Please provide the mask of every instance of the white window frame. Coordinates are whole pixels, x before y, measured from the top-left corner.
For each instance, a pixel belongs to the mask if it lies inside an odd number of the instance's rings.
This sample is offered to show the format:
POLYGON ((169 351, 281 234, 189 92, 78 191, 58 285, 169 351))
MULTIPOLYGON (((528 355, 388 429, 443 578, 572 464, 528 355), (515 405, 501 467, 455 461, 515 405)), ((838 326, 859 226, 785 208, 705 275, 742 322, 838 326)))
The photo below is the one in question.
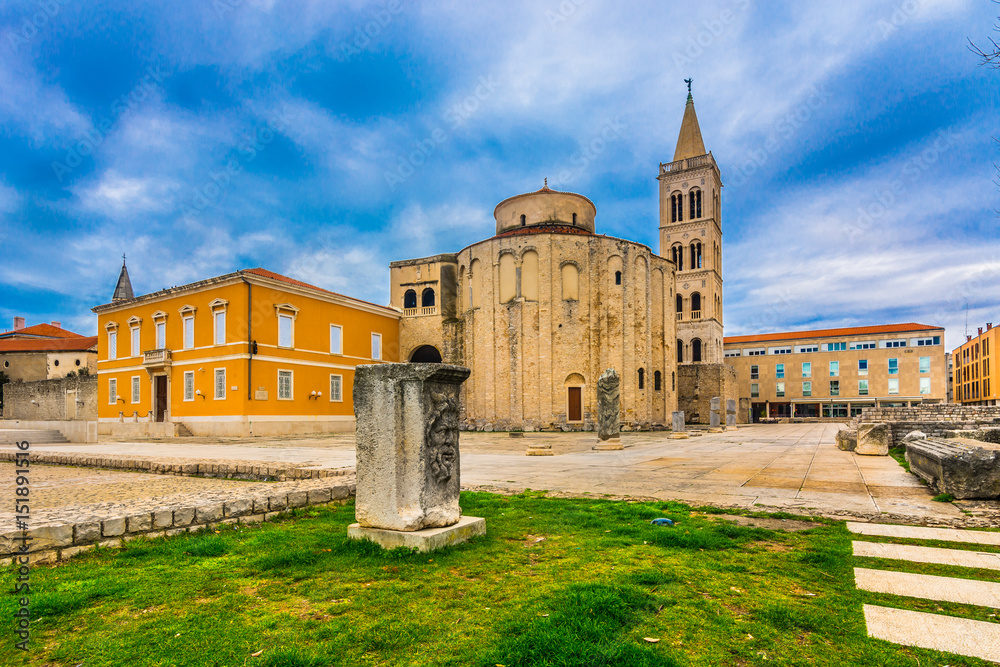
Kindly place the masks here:
POLYGON ((812 362, 803 362, 801 371, 803 378, 812 378, 812 362))
POLYGON ((227 382, 226 375, 226 367, 215 368, 213 372, 214 386, 214 400, 226 400, 227 390, 226 384, 227 382), (220 394, 219 375, 221 371, 222 382, 221 387, 221 396, 220 394))
POLYGON ((785 382, 776 382, 776 397, 785 397, 785 382))
POLYGON ((227 311, 224 309, 213 310, 213 342, 215 346, 226 345, 226 325, 227 311), (221 328, 220 325, 220 318, 221 320, 221 328), (220 333, 221 335, 221 343, 220 340, 220 333))
POLYGON ((849 348, 851 350, 859 350, 876 349, 877 345, 876 341, 859 341, 850 343, 849 348))
POLYGON ((867 376, 869 371, 868 359, 858 359, 858 376, 867 376), (862 361, 864 364, 864 368, 861 367, 862 361))
POLYGON ((343 333, 343 327, 340 325, 330 324, 330 354, 343 355, 344 344, 343 333), (334 341, 334 333, 336 330, 338 338, 336 341, 338 344, 335 348, 334 341))
POLYGON ((165 320, 161 320, 154 323, 156 341, 155 339, 156 349, 165 349, 166 345, 166 324, 165 320))
POLYGON ((750 388, 750 394, 751 398, 759 398, 759 383, 751 383, 750 388))
POLYGON ((379 333, 372 332, 371 337, 371 360, 382 360, 382 335, 379 333))
POLYGON ((830 380, 829 392, 831 397, 837 396, 838 398, 840 395, 840 379, 836 380, 830 380), (836 389, 833 387, 836 383, 836 389))
POLYGON ((193 402, 195 398, 194 375, 194 371, 185 371, 183 374, 183 402, 193 402), (190 385, 189 382, 189 377, 190 379, 190 385))
POLYGON ((289 369, 277 369, 277 400, 288 401, 294 400, 294 372, 289 369), (287 373, 289 380, 288 384, 289 388, 289 393, 287 397, 283 397, 281 394, 281 381, 282 375, 287 373))
POLYGON ((343 402, 343 374, 330 374, 329 401, 332 402, 343 402), (338 386, 339 392, 339 396, 335 398, 334 385, 334 380, 335 378, 339 380, 338 386))
POLYGON ((922 395, 929 395, 931 392, 931 377, 920 377, 919 393, 922 395))
POLYGON ((109 328, 107 332, 108 350, 108 360, 117 360, 117 327, 109 328))
POLYGON ((899 358, 889 358, 887 361, 887 371, 888 375, 899 375, 899 358), (893 362, 895 362, 895 367, 893 367, 893 362))
POLYGON ((870 391, 869 388, 869 381, 866 379, 858 379, 858 396, 868 396, 870 391), (864 389, 862 391, 862 385, 864 385, 864 389))
POLYGON ((812 381, 803 381, 802 386, 802 397, 811 397, 812 393, 812 381))
POLYGON ((785 366, 782 362, 781 364, 775 364, 775 379, 785 379, 785 366))
POLYGON ((931 363, 931 357, 919 357, 919 361, 918 361, 920 373, 930 373, 931 363))
POLYGON ((136 376, 131 376, 131 401, 132 405, 141 403, 141 378, 137 374, 136 376))
POLYGON ((829 362, 829 377, 839 377, 839 360, 834 360, 829 362))
POLYGON ((141 348, 141 328, 137 325, 130 327, 130 346, 131 356, 134 357, 141 356, 142 353, 141 348))
POLYGON ((182 349, 194 349, 195 345, 195 323, 194 319, 197 310, 194 306, 186 305, 179 309, 182 320, 182 349), (190 340, 188 337, 188 322, 190 319, 190 340))
POLYGON ((194 315, 190 315, 182 318, 182 349, 194 349, 194 315), (189 335, 189 325, 190 327, 190 338, 189 335))
POLYGON ((899 395, 899 378, 889 378, 888 382, 887 395, 899 395))
POLYGON ((117 404, 117 378, 109 378, 108 382, 109 392, 109 404, 113 405, 117 404))
POLYGON ((295 343, 295 323, 297 319, 299 308, 290 303, 283 303, 274 305, 277 322, 277 333, 276 337, 277 347, 284 349, 294 349, 295 343), (288 344, 282 344, 281 336, 282 322, 282 318, 287 318, 289 321, 289 339, 288 344))

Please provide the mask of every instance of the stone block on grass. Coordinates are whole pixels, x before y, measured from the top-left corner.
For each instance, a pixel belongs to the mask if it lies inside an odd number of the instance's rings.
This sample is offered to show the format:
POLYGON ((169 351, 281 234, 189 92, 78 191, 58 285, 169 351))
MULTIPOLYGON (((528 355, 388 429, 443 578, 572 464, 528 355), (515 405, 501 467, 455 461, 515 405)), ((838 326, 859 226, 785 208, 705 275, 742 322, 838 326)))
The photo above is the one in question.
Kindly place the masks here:
POLYGON ((126 517, 119 517, 117 518, 107 519, 101 522, 101 532, 103 537, 117 537, 123 535, 126 531, 126 517))

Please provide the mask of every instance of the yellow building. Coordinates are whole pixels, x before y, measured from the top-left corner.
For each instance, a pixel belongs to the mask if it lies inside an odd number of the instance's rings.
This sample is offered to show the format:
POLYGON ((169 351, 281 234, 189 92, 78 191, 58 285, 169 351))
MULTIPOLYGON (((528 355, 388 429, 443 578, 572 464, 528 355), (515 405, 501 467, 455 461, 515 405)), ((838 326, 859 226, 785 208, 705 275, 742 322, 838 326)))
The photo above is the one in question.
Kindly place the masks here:
POLYGON ((996 347, 998 340, 997 332, 999 328, 994 328, 992 323, 988 323, 986 329, 979 328, 977 337, 967 336, 967 342, 953 351, 953 393, 955 402, 970 405, 994 406, 998 404, 998 389, 996 364, 990 364, 991 353, 996 347))
POLYGON ((103 435, 263 435, 354 430, 352 387, 355 365, 398 360, 400 315, 396 310, 337 294, 257 267, 137 297, 133 293, 124 265, 112 303, 93 308, 98 317, 98 429, 103 435))
POLYGON ((741 398, 749 398, 753 422, 765 418, 845 418, 858 415, 865 407, 904 407, 926 402, 945 402, 947 394, 947 374, 943 328, 913 323, 724 337, 725 361, 737 369, 741 398))

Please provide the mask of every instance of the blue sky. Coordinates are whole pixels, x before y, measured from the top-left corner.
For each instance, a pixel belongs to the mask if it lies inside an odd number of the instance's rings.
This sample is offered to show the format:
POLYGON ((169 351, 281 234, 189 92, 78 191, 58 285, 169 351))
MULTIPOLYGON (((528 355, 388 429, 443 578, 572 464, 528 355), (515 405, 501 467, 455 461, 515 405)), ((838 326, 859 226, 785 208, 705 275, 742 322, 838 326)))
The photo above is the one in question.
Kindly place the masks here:
POLYGON ((672 157, 690 76, 702 131, 722 170, 726 334, 909 321, 947 326, 950 348, 964 340, 967 307, 970 330, 1000 318, 1000 193, 992 182, 1000 156, 999 71, 979 68, 966 40, 987 41, 1000 7, 980 0, 843 1, 830 3, 724 0, 684 3, 565 0, 493 3, 236 0, 147 1, 15 0, 0 6, 0 326, 23 314, 30 324, 55 319, 84 334, 97 330, 90 307, 109 301, 124 251, 137 294, 258 265, 380 304, 388 302, 388 261, 457 250, 492 234, 494 205, 507 196, 549 185, 586 194, 597 205, 597 231, 658 246, 656 168, 672 157))

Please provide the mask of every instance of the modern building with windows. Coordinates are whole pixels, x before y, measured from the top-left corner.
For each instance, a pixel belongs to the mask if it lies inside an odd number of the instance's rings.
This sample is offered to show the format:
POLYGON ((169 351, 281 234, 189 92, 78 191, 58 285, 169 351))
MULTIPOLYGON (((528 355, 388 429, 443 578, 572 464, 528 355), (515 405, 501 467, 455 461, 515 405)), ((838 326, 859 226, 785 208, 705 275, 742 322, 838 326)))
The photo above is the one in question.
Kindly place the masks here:
POLYGON ((992 351, 995 351, 998 340, 997 332, 1000 328, 994 328, 992 323, 988 323, 985 329, 979 327, 977 336, 968 336, 965 343, 953 351, 953 396, 956 403, 971 405, 993 406, 998 405, 998 383, 996 363, 991 363, 992 351))
POLYGON ((842 419, 858 415, 866 406, 904 407, 926 402, 946 401, 948 379, 945 356, 943 328, 913 323, 725 337, 725 362, 737 368, 741 398, 749 397, 753 422, 765 418, 821 418, 842 419))
POLYGON ((124 264, 112 302, 92 309, 98 316, 98 431, 105 435, 263 435, 354 430, 352 389, 356 365, 398 360, 399 311, 344 296, 257 267, 136 297, 124 264))

